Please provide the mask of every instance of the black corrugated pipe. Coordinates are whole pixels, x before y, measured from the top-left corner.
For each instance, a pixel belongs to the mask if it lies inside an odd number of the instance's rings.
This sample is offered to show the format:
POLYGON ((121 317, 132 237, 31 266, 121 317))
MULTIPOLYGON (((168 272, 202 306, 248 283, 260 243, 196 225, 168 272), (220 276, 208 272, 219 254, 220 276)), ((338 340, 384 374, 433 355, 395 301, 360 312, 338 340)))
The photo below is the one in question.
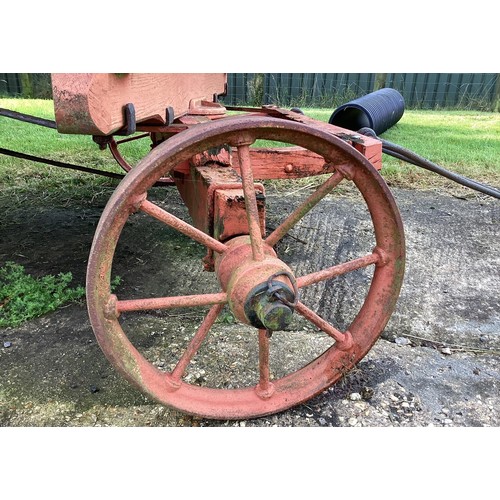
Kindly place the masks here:
POLYGON ((329 123, 346 129, 356 131, 364 127, 367 127, 375 131, 377 135, 382 133, 397 123, 403 115, 405 104, 403 96, 397 90, 389 88, 383 88, 342 105, 334 111, 329 120, 329 123))

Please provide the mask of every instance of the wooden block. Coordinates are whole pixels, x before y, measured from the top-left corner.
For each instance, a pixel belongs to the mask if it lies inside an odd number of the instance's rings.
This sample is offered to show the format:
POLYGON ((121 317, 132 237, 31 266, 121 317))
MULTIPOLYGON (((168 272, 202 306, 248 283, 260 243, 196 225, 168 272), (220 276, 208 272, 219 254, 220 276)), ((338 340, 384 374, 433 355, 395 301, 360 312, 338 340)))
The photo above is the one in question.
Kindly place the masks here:
POLYGON ((318 127, 332 134, 342 138, 346 138, 349 136, 357 136, 359 141, 360 142, 351 142, 352 146, 363 154, 372 164, 377 170, 381 170, 382 166, 382 142, 379 140, 372 137, 362 135, 347 129, 342 128, 328 123, 314 120, 308 117, 301 117, 296 120, 305 123, 309 123, 314 126, 318 127))
POLYGON ((173 108, 175 117, 188 113, 191 101, 197 105, 202 101, 213 101, 214 94, 224 94, 227 77, 226 73, 214 74, 184 74, 180 73, 170 74, 145 74, 141 73, 111 74, 107 73, 97 74, 89 73, 85 74, 52 74, 52 82, 56 122, 58 132, 72 134, 109 135, 125 127, 124 106, 131 103, 135 106, 136 123, 147 122, 165 124, 167 106, 173 108))

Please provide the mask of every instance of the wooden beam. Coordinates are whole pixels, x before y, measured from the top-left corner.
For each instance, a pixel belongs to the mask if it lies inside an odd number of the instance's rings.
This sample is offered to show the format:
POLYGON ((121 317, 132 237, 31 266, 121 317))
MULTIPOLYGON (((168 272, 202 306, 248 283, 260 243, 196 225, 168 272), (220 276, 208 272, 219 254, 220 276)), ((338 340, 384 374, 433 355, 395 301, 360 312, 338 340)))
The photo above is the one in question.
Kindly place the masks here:
POLYGON ((134 106, 136 123, 149 122, 165 124, 167 107, 173 107, 175 118, 189 111, 191 100, 198 106, 201 101, 213 101, 214 94, 224 94, 227 77, 225 73, 215 74, 155 74, 130 73, 122 74, 85 74, 52 74, 52 82, 56 123, 58 132, 73 134, 110 135, 125 127, 124 108, 130 102, 134 106))

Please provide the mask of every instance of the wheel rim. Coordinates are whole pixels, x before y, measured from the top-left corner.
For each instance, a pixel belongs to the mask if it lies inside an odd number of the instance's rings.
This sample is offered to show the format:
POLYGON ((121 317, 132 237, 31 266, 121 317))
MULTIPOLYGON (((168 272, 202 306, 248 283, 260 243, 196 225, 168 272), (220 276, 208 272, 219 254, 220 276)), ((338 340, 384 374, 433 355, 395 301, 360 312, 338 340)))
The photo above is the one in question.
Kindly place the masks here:
MULTIPOLYGON (((264 117, 238 116, 199 126, 182 133, 160 145, 144 158, 120 184, 106 206, 96 232, 90 255, 87 276, 87 298, 90 320, 101 349, 116 369, 132 383, 159 402, 188 413, 210 418, 227 419, 251 418, 276 413, 310 399, 333 384, 366 355, 379 336, 389 319, 398 298, 404 271, 404 239, 403 228, 397 207, 384 181, 370 163, 358 152, 341 140, 321 130, 298 123, 264 117), (277 380, 269 381, 269 342, 265 330, 258 330, 260 380, 255 386, 232 389, 222 389, 198 386, 182 381, 182 364, 194 353, 189 353, 173 372, 165 372, 155 367, 132 345, 117 319, 115 298, 110 293, 111 266, 121 232, 131 213, 139 208, 147 213, 150 208, 144 200, 146 191, 177 165, 199 152, 224 143, 236 145, 244 151, 247 144, 262 138, 295 144, 324 156, 326 162, 333 161, 340 164, 335 175, 350 178, 363 196, 370 212, 375 234, 376 247, 370 256, 349 262, 346 267, 359 268, 375 263, 375 269, 366 299, 352 323, 335 344, 305 366, 277 380)), ((211 309, 188 347, 195 353, 227 300, 222 293, 196 297, 205 304, 211 305, 211 309)), ((302 303, 296 311, 323 330, 320 318, 302 303)), ((302 288, 321 278, 317 272, 297 279, 302 288)), ((208 240, 207 245, 219 253, 224 254, 224 245, 208 240)), ((342 266, 331 266, 329 273, 344 272, 342 266)), ((146 304, 149 309, 166 306, 157 302, 146 304)), ((274 244, 282 235, 268 236, 274 244)))

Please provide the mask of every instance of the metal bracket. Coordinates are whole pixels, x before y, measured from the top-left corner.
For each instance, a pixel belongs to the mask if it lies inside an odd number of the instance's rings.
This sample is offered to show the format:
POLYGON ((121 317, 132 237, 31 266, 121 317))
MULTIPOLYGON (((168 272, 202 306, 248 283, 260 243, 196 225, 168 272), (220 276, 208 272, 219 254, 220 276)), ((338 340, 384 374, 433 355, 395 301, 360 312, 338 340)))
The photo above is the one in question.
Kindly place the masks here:
POLYGON ((359 144, 364 144, 364 142, 362 136, 358 134, 337 133, 333 134, 339 138, 347 142, 351 142, 359 144))
POLYGON ((123 108, 125 126, 121 129, 113 134, 114 135, 126 136, 131 135, 135 133, 137 129, 135 108, 132 103, 127 103, 123 108))
POLYGON ((168 126, 172 125, 174 121, 175 117, 174 111, 173 107, 170 106, 166 108, 166 112, 165 125, 168 126))

